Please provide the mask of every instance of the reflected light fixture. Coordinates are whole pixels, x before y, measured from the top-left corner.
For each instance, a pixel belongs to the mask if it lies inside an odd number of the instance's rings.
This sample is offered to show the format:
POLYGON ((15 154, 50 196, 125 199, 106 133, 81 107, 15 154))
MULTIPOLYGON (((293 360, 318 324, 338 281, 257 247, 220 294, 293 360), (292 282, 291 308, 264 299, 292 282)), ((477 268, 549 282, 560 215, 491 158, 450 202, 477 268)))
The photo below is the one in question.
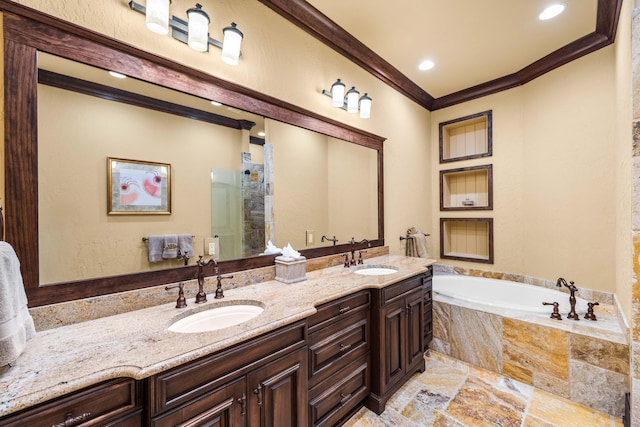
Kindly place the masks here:
POLYGON ((563 12, 565 8, 565 4, 553 4, 544 9, 540 14, 539 17, 540 20, 548 20, 553 18, 557 16, 563 12))
POLYGON ((359 91, 353 86, 345 93, 346 85, 338 78, 332 85, 330 91, 324 90, 322 92, 323 94, 332 98, 332 105, 335 107, 341 108, 351 113, 360 112, 360 117, 365 119, 370 117, 371 111, 372 99, 366 92, 361 98, 359 91))
POLYGON ((208 52, 210 44, 222 50, 221 59, 226 63, 237 66, 241 52, 241 44, 244 35, 233 22, 223 29, 223 43, 209 36, 208 29, 210 22, 209 15, 202 9, 202 5, 198 3, 194 7, 187 10, 188 22, 174 16, 170 16, 169 8, 172 0, 147 0, 146 7, 132 0, 128 4, 131 9, 146 16, 146 25, 148 29, 157 34, 166 35, 171 31, 171 36, 180 41, 187 44, 193 49, 200 52, 208 52))
POLYGON ((112 77, 120 79, 125 79, 127 76, 123 74, 119 73, 115 71, 109 71, 109 73, 112 77))

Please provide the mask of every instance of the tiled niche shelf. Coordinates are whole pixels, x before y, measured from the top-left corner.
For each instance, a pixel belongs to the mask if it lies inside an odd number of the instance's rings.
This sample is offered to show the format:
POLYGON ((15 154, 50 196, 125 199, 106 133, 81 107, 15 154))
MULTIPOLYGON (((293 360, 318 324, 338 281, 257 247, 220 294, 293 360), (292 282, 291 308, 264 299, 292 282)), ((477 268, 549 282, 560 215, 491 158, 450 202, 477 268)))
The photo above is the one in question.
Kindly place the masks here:
POLYGON ((493 252, 493 218, 440 218, 440 257, 443 259, 450 259, 492 264, 494 259, 493 252))
POLYGON ((493 209, 492 172, 492 165, 484 165, 479 166, 445 170, 440 171, 440 211, 455 210, 489 210, 493 209))
POLYGON ((440 123, 439 126, 439 143, 440 163, 444 163, 475 158, 486 157, 492 155, 492 110, 487 111, 440 123))

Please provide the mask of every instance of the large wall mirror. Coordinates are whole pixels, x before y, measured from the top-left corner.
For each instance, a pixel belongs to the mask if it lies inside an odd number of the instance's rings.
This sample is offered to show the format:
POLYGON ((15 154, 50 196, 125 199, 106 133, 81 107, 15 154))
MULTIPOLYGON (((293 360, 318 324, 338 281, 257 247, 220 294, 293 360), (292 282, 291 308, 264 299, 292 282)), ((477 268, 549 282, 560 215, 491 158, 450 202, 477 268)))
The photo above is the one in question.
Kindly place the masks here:
POLYGON ((309 258, 344 252, 351 237, 367 238, 376 246, 384 244, 382 198, 382 138, 348 127, 287 104, 77 28, 18 6, 5 15, 5 150, 6 240, 14 246, 22 262, 25 285, 31 306, 45 304, 194 278, 194 258, 185 266, 183 260, 149 263, 145 239, 152 234, 192 234, 195 257, 203 253, 205 238, 219 233, 221 246, 235 249, 222 257, 222 272, 273 265, 273 255, 261 256, 265 240, 272 239, 279 248, 289 243, 309 258), (171 215, 107 215, 107 161, 108 157, 171 164, 171 215), (225 170, 237 175, 242 200, 235 199, 242 217, 236 230, 220 228, 229 222, 225 215, 237 215, 225 202, 215 200, 228 179, 213 179, 225 170), (105 72, 113 67, 130 78, 117 81, 105 72), (255 197, 255 185, 262 185, 263 193, 255 197), (337 243, 321 239, 322 235, 338 239, 337 243), (209 100, 219 100, 223 106, 213 106, 209 100))

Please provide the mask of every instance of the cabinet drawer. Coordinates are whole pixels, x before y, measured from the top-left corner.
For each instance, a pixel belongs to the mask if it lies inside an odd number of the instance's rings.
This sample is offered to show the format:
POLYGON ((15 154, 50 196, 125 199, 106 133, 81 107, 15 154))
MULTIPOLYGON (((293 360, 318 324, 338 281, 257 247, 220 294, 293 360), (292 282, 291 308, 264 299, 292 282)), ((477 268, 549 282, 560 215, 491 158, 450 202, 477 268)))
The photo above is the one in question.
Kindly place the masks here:
POLYGON ((356 293, 322 305, 317 308, 317 313, 308 318, 309 332, 311 333, 324 327, 338 318, 343 317, 358 311, 368 309, 370 302, 370 292, 367 290, 356 293))
POLYGON ((393 285, 387 287, 380 290, 381 294, 381 303, 384 304, 394 301, 395 299, 404 297, 404 294, 413 290, 418 287, 422 287, 425 279, 425 274, 420 274, 405 280, 393 285))
POLYGON ((433 300, 432 287, 430 286, 423 288, 424 295, 424 299, 425 305, 428 304, 430 305, 431 304, 433 300))
POLYGON ((310 336, 309 343, 310 386, 312 387, 330 376, 350 362, 363 355, 367 355, 369 350, 369 331, 368 312, 360 312, 340 320, 329 327, 310 336))
POLYGON ((172 369, 152 377, 149 383, 149 392, 151 405, 150 412, 151 416, 171 409, 219 387, 221 382, 228 381, 230 377, 236 376, 247 372, 252 369, 257 361, 267 358, 276 358, 304 345, 306 341, 306 325, 304 321, 287 326, 231 348, 172 369))
POLYGON ((227 420, 231 426, 236 425, 240 426, 239 421, 244 421, 243 417, 246 403, 246 384, 245 377, 243 376, 236 380, 225 384, 218 389, 212 391, 190 403, 186 404, 152 420, 151 427, 171 427, 181 425, 187 426, 196 425, 226 425, 220 421, 227 420))
POLYGON ((315 389, 318 390, 311 393, 309 403, 309 411, 310 425, 315 426, 331 426, 335 425, 361 403, 368 394, 370 389, 369 380, 368 365, 366 359, 360 358, 349 365, 336 376, 341 379, 327 387, 320 386, 315 389))
POLYGON ((140 416, 130 418, 129 413, 142 412, 138 405, 138 390, 136 381, 132 379, 118 379, 108 381, 30 409, 24 412, 14 414, 0 421, 0 426, 57 427, 63 427, 68 425, 79 426, 95 426, 116 425, 116 419, 122 420, 127 418, 126 425, 141 425, 136 423, 140 416))

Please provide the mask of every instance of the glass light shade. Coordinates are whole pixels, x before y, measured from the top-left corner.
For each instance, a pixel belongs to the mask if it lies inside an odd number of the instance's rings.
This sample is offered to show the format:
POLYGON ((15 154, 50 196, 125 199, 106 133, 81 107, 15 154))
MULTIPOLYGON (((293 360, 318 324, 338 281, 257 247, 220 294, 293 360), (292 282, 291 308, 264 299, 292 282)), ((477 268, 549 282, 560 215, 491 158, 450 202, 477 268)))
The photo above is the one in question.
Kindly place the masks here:
POLYGON ((335 107, 342 107, 344 104, 344 97, 345 87, 344 83, 342 83, 340 79, 336 79, 338 80, 332 84, 331 88, 332 100, 332 105, 335 107))
POLYGON ((195 7, 187 10, 188 20, 188 46, 197 51, 204 52, 208 50, 208 26, 210 22, 209 16, 201 9, 203 5, 197 4, 195 7))
POLYGON ((243 38, 243 33, 237 29, 236 24, 232 22, 230 26, 224 28, 223 31, 224 36, 223 41, 222 55, 221 57, 224 62, 233 65, 238 65, 241 47, 241 43, 243 38))
POLYGON ((165 35, 168 34, 169 24, 169 12, 170 0, 147 0, 146 5, 146 25, 149 30, 157 34, 165 35))
POLYGON ((358 111, 359 92, 356 90, 354 86, 346 93, 347 99, 347 112, 352 113, 354 113, 358 111))
POLYGON ((372 101, 372 100, 371 96, 370 98, 366 92, 360 99, 359 101, 360 111, 360 118, 361 118, 365 119, 370 117, 372 101))

